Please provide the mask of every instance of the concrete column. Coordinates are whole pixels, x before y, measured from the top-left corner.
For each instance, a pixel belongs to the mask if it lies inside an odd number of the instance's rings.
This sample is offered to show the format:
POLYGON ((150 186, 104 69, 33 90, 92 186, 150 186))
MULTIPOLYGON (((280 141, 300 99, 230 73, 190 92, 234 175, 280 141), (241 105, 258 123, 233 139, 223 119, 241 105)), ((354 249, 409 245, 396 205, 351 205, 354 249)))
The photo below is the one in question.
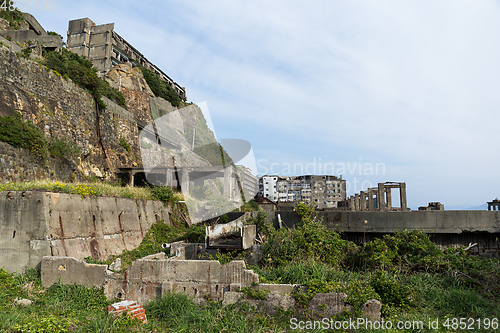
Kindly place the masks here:
POLYGON ((400 197, 401 207, 401 211, 406 212, 407 210, 407 206, 406 189, 406 183, 400 183, 400 197))
POLYGON ((365 193, 364 191, 360 191, 360 211, 364 211, 366 208, 366 198, 365 193))
POLYGON ((130 171, 129 176, 129 185, 130 187, 134 187, 134 172, 132 171, 130 171))
POLYGON ((189 193, 189 185, 190 181, 189 176, 189 171, 187 168, 183 168, 180 173, 181 173, 181 177, 180 175, 181 181, 181 188, 183 193, 189 193))
POLYGON ((488 211, 492 210, 491 209, 491 204, 488 203, 488 211))
POLYGON ((166 172, 166 186, 171 187, 173 187, 174 186, 173 181, 173 170, 168 169, 164 172, 166 172))
POLYGON ((355 196, 354 201, 355 211, 359 211, 360 209, 360 201, 359 199, 360 195, 356 193, 355 196))
POLYGON ((384 187, 384 183, 378 183, 378 189, 377 202, 377 206, 379 211, 384 211, 386 210, 385 203, 385 196, 384 187))
POLYGON ((373 199, 373 190, 374 189, 370 188, 368 190, 368 209, 369 211, 373 211, 374 210, 373 199))
POLYGON ((232 197, 233 189, 233 178, 232 180, 233 168, 231 167, 229 167, 224 169, 224 196, 229 199, 233 198, 232 197))
POLYGON ((348 207, 350 211, 354 211, 355 209, 355 201, 353 196, 350 196, 348 200, 348 206, 350 207, 348 207))
POLYGON ((392 188, 388 187, 384 190, 386 191, 387 203, 387 210, 389 210, 390 211, 392 207, 392 198, 391 189, 392 188))

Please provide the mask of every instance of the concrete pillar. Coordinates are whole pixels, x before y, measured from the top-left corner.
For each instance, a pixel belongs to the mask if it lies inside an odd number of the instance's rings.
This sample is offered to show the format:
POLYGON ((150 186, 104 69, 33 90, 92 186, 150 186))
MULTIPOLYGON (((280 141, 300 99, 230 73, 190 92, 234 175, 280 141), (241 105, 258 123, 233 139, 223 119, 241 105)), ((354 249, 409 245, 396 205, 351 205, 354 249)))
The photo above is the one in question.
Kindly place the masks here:
POLYGON ((180 174, 181 172, 181 177, 180 175, 181 181, 181 188, 183 193, 189 193, 189 185, 190 181, 189 176, 189 170, 186 168, 182 168, 180 174))
POLYGON ((370 188, 368 190, 368 209, 369 211, 373 211, 374 210, 373 199, 373 190, 374 189, 370 188))
POLYGON ((401 211, 405 212, 407 211, 407 207, 406 188, 406 183, 400 183, 400 195, 401 211))
POLYGON ((356 193, 355 195, 354 202, 355 209, 353 210, 358 211, 360 210, 360 201, 359 199, 360 195, 356 193))
POLYGON ((385 211, 385 196, 384 187, 384 183, 378 183, 378 189, 377 202, 377 206, 379 211, 385 211))
POLYGON ((174 186, 173 181, 173 170, 167 169, 166 170, 166 186, 172 187, 174 186))
POLYGON ((135 172, 131 171, 129 173, 129 185, 130 187, 134 187, 134 173, 135 172))
POLYGON ((491 204, 488 203, 488 211, 492 210, 491 209, 491 204))
POLYGON ((392 207, 392 198, 391 189, 392 188, 389 187, 385 188, 387 200, 387 210, 389 210, 390 211, 392 207))
POLYGON ((353 196, 350 196, 348 200, 348 206, 349 204, 348 210, 353 211, 355 210, 355 201, 353 196))
POLYGON ((366 196, 364 191, 360 191, 360 211, 362 211, 366 210, 366 196))
POLYGON ((224 169, 224 196, 229 199, 232 199, 233 187, 233 168, 229 167, 224 169))

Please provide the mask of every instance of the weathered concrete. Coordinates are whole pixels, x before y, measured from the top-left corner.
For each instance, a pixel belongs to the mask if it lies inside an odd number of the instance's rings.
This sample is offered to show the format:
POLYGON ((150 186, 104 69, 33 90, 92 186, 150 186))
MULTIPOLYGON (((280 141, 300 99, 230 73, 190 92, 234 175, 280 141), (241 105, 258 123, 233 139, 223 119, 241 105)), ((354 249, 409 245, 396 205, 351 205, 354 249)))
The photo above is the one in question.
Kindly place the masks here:
MULTIPOLYGON (((498 256, 500 252, 500 211, 484 211, 476 210, 472 211, 446 210, 436 211, 411 211, 403 212, 387 211, 383 212, 377 211, 319 211, 318 216, 328 228, 341 232, 345 238, 358 243, 371 240, 386 234, 391 234, 405 229, 414 230, 420 230, 431 235, 431 239, 442 248, 468 246, 471 242, 479 245, 470 252, 488 256, 498 256)), ((278 227, 278 215, 279 213, 283 222, 287 227, 292 227, 301 220, 295 211, 275 211, 268 215, 268 220, 278 227)))
MULTIPOLYGON (((454 211, 451 210, 447 211, 420 211, 398 212, 373 212, 319 211, 318 216, 323 219, 323 223, 328 227, 339 231, 350 232, 392 233, 406 229, 415 229, 437 233, 487 232, 492 233, 500 233, 500 211, 454 211), (367 223, 363 223, 366 219, 367 223)), ((277 225, 277 214, 280 214, 284 224, 289 227, 292 227, 301 220, 296 212, 286 211, 276 211, 270 217, 276 227, 277 225)))
POLYGON ((56 283, 67 284, 77 284, 82 285, 88 288, 97 287, 103 287, 106 283, 108 266, 104 265, 88 264, 82 261, 72 257, 59 257, 45 256, 41 263, 41 276, 42 284, 46 289, 56 283))
POLYGON ((104 197, 89 197, 83 198, 79 195, 33 191, 11 192, 0 192, 0 252, 0 266, 9 271, 23 271, 27 268, 34 268, 39 264, 43 256, 69 256, 81 259, 90 256, 97 260, 105 260, 112 255, 120 254, 124 250, 131 250, 137 247, 152 224, 161 220, 169 223, 169 210, 160 201, 148 201, 136 199, 104 197))
POLYGON ((214 260, 186 260, 164 259, 141 259, 134 261, 129 269, 122 273, 115 273, 108 270, 106 265, 89 265, 74 258, 45 256, 42 262, 42 283, 46 288, 55 283, 71 284, 76 283, 83 284, 89 287, 104 287, 104 292, 108 298, 131 299, 144 303, 157 298, 169 292, 184 292, 194 297, 202 303, 209 294, 214 300, 222 300, 224 292, 230 290, 230 284, 237 284, 247 286, 260 282, 258 276, 251 270, 247 270, 244 261, 236 260, 224 265, 214 260))

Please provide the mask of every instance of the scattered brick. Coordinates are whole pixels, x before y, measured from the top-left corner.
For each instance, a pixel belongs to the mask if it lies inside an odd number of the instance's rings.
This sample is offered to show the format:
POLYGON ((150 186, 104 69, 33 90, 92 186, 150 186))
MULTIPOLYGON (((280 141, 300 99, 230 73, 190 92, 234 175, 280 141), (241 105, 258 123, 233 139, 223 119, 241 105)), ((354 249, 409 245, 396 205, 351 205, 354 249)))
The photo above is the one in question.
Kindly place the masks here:
POLYGON ((123 313, 127 313, 131 318, 136 318, 143 322, 143 323, 147 323, 147 319, 146 316, 145 311, 142 305, 136 301, 130 300, 127 300, 115 303, 107 307, 107 311, 109 315, 117 316, 121 316, 123 313))

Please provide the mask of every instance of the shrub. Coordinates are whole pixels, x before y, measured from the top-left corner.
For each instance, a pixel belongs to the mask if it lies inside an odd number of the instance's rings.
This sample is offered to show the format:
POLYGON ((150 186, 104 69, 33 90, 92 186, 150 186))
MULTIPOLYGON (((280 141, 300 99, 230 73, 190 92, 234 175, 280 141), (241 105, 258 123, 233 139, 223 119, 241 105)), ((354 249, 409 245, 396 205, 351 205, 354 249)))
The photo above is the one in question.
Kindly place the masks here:
POLYGON ((338 233, 329 229, 318 220, 315 213, 313 205, 308 205, 300 203, 296 206, 296 210, 301 217, 301 222, 293 229, 284 228, 270 234, 267 241, 264 245, 264 259, 274 265, 285 265, 291 262, 303 261, 307 261, 311 260, 325 263, 338 267, 344 264, 346 255, 355 244, 341 239, 338 233))
MULTIPOLYGON (((0 18, 6 19, 9 23, 10 27, 15 30, 19 30, 19 23, 23 22, 24 18, 23 14, 19 9, 15 8, 14 10, 0 10, 0 18)), ((8 0, 7 5, 11 4, 8 0)))
POLYGON ((71 159, 76 157, 81 154, 81 152, 77 145, 73 142, 68 141, 63 139, 54 138, 50 143, 48 149, 51 155, 61 158, 71 159))
POLYGON ((92 62, 85 57, 76 54, 64 48, 59 51, 52 51, 45 53, 45 59, 44 63, 48 68, 58 72, 62 75, 68 77, 76 84, 89 91, 102 109, 106 108, 106 106, 100 98, 101 96, 105 96, 113 100, 122 107, 127 108, 123 94, 110 86, 108 82, 98 77, 96 68, 94 68, 92 62))
POLYGON ((355 280, 347 289, 347 293, 348 297, 346 298, 345 302, 353 306, 355 314, 359 315, 361 310, 361 306, 367 301, 373 299, 380 300, 380 297, 376 292, 372 286, 365 281, 355 280))
POLYGON ((23 120, 21 114, 16 112, 13 116, 0 117, 0 140, 9 144, 17 148, 23 148, 28 150, 35 156, 43 161, 47 160, 48 154, 48 144, 43 131, 32 123, 23 120))
POLYGON ((384 307, 383 311, 388 312, 389 308, 399 307, 404 309, 408 309, 412 300, 411 295, 411 291, 408 286, 399 282, 394 275, 382 271, 378 271, 372 276, 370 284, 378 295, 380 295, 380 300, 384 307))
POLYGON ((181 99, 180 98, 174 89, 170 87, 168 83, 160 78, 160 76, 151 70, 140 66, 144 78, 154 94, 159 97, 161 97, 170 102, 173 106, 178 107, 180 104, 181 99))
POLYGON ((129 143, 127 142, 125 138, 121 137, 119 143, 119 145, 127 151, 127 153, 130 153, 131 149, 131 147, 129 143))
POLYGON ((171 202, 173 200, 174 196, 172 189, 162 186, 153 186, 155 187, 151 187, 151 192, 153 199, 161 201, 165 203, 171 202))

